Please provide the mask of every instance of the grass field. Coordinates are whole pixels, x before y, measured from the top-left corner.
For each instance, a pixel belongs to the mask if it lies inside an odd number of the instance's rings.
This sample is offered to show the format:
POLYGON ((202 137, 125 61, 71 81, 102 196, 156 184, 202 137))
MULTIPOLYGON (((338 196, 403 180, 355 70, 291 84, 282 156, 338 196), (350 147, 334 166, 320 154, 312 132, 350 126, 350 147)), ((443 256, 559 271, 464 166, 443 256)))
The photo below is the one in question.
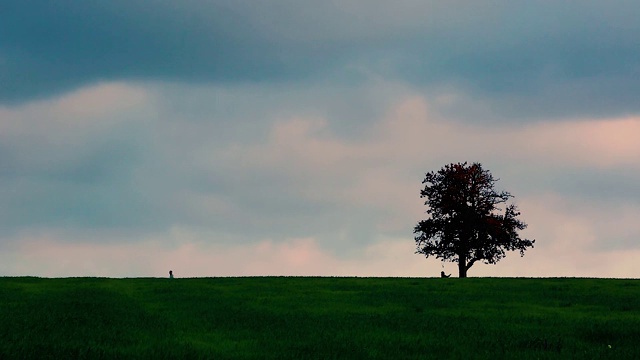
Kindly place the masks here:
POLYGON ((49 279, 22 277, 0 279, 0 359, 65 359, 128 358, 160 359, 165 358, 194 359, 424 359, 432 358, 541 359, 640 359, 640 281, 604 279, 521 279, 491 278, 443 279, 399 278, 298 278, 294 277, 169 279, 137 278, 130 279, 82 278, 49 279))

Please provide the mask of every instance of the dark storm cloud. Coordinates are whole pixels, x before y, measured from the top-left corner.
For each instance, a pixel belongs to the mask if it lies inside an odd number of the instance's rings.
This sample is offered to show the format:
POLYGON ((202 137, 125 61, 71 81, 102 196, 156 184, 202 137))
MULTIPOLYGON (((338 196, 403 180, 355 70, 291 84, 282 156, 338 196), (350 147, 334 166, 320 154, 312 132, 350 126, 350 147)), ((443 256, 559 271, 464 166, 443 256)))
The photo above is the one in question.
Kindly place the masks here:
POLYGON ((224 82, 269 80, 303 76, 318 64, 314 59, 321 56, 308 51, 297 54, 302 49, 290 48, 285 55, 282 48, 262 36, 245 13, 249 3, 243 2, 182 3, 165 1, 116 1, 94 2, 72 1, 49 2, 43 1, 4 2, 0 8, 0 32, 4 35, 0 43, 0 60, 3 84, 0 88, 0 99, 5 102, 20 101, 39 96, 46 96, 104 79, 153 79, 195 81, 220 81, 224 82), (297 57, 301 57, 306 63, 299 65, 297 57))
POLYGON ((331 78, 349 82, 357 81, 362 72, 403 79, 421 87, 452 87, 491 104, 507 116, 572 116, 591 113, 596 116, 637 112, 640 108, 636 100, 640 91, 637 79, 640 75, 640 5, 632 1, 529 2, 521 1, 454 1, 445 3, 407 0, 393 3, 383 1, 293 2, 216 1, 212 2, 128 1, 91 2, 73 1, 25 1, 3 2, 0 6, 0 78, 0 101, 6 103, 26 101, 39 96, 49 96, 99 80, 126 79, 234 83, 331 78))

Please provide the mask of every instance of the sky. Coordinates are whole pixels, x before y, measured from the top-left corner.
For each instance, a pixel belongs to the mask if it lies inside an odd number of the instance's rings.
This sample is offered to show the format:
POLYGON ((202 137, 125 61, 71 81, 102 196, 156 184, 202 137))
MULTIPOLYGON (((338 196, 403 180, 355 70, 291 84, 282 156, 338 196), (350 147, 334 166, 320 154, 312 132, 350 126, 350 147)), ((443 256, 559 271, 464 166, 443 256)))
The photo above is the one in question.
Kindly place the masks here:
POLYGON ((242 276, 439 276, 440 271, 457 274, 456 264, 416 255, 413 226, 428 215, 419 195, 425 173, 453 162, 479 162, 497 178, 496 189, 510 191, 528 227, 520 236, 537 241, 522 257, 515 251, 495 265, 475 264, 468 273, 472 277, 599 277, 638 278, 640 273, 640 100, 640 3, 636 1, 566 1, 290 0, 144 1, 140 0, 70 1, 9 0, 0 2, 0 276, 43 276, 166 277, 171 269, 177 277, 242 276))

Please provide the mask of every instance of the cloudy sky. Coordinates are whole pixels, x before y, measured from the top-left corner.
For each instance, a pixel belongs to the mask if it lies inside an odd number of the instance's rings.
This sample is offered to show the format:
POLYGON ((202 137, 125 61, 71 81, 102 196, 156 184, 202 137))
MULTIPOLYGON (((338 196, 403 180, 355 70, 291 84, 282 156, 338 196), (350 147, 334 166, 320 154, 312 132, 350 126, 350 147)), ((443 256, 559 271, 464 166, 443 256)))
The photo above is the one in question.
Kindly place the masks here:
POLYGON ((360 276, 438 276, 441 269, 456 274, 456 265, 414 254, 413 226, 427 215, 419 192, 424 174, 453 161, 479 161, 498 178, 497 189, 511 191, 528 227, 521 236, 536 239, 536 246, 523 256, 513 252, 496 265, 475 264, 469 276, 547 276, 638 277, 640 273, 640 42, 640 4, 636 1, 493 1, 361 0, 73 1, 8 0, 0 3, 0 276, 166 276, 171 268, 177 276, 313 275, 360 276))

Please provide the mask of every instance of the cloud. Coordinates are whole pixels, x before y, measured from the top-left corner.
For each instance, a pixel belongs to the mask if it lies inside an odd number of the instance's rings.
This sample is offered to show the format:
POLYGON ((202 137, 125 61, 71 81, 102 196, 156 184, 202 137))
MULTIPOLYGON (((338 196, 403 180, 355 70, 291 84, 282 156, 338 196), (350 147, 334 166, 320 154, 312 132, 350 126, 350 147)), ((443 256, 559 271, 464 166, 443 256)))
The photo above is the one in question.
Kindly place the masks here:
MULTIPOLYGON (((0 15, 0 30, 8 35, 0 46, 0 103, 15 104, 55 95, 102 81, 155 81, 221 85, 259 83, 282 84, 358 84, 375 77, 409 82, 429 93, 446 91, 453 88, 473 101, 488 105, 489 113, 468 112, 485 121, 498 118, 509 122, 543 117, 622 116, 638 112, 637 95, 640 89, 635 79, 640 71, 637 41, 639 5, 631 2, 606 3, 585 0, 579 4, 562 4, 548 1, 526 4, 503 1, 484 3, 471 1, 441 2, 405 0, 391 4, 383 1, 353 1, 300 3, 295 1, 259 4, 246 1, 221 1, 201 3, 154 2, 153 7, 142 1, 112 1, 107 4, 75 3, 33 5, 27 2, 5 4, 0 15)), ((454 114, 464 111, 457 107, 449 110, 454 114)))
MULTIPOLYGON (((480 160, 489 164, 499 164, 497 170, 489 167, 498 177, 502 177, 500 170, 507 170, 508 180, 498 184, 515 193, 517 203, 522 196, 539 196, 549 192, 568 199, 584 199, 584 203, 565 209, 566 213, 577 211, 582 207, 592 207, 599 210, 588 213, 581 212, 581 225, 600 223, 599 227, 588 226, 582 231, 603 241, 611 241, 611 247, 627 246, 638 233, 631 223, 625 225, 637 208, 637 198, 630 194, 621 202, 610 196, 593 196, 607 192, 600 188, 616 189, 621 182, 637 177, 640 152, 633 140, 625 135, 634 133, 640 121, 635 118, 537 123, 529 126, 515 126, 498 129, 494 127, 452 123, 430 112, 429 102, 419 97, 411 97, 393 107, 383 119, 356 141, 343 141, 332 133, 327 121, 315 118, 308 119, 294 118, 274 124, 266 142, 252 146, 233 147, 223 156, 232 163, 240 163, 250 168, 279 174, 277 184, 286 184, 286 194, 304 202, 329 204, 368 214, 376 232, 403 236, 412 226, 421 207, 417 191, 422 172, 435 169, 447 162, 480 160), (613 214, 603 221, 601 212, 613 214), (615 229, 627 229, 625 235, 615 229)), ((563 237, 553 235, 552 242, 562 241, 563 237)), ((538 220, 547 224, 548 218, 538 220)))
MULTIPOLYGON (((438 277, 440 271, 457 274, 456 264, 443 263, 414 254, 414 244, 411 238, 378 238, 356 254, 345 258, 334 251, 327 250, 315 238, 293 238, 280 240, 260 239, 250 243, 232 245, 206 240, 211 234, 175 227, 165 233, 150 235, 133 241, 122 234, 100 235, 102 239, 96 242, 84 242, 85 233, 62 232, 25 233, 9 247, 3 246, 1 272, 7 275, 28 275, 51 277, 85 276, 132 277, 166 277, 170 269, 178 277, 245 276, 373 276, 438 277)), ((568 215, 563 209, 549 213, 549 209, 565 201, 555 195, 536 199, 526 199, 522 204, 534 225, 525 232, 539 236, 535 248, 529 250, 522 259, 517 253, 511 253, 496 265, 475 264, 470 272, 470 276, 503 276, 546 277, 570 276, 603 277, 633 277, 637 272, 636 258, 640 253, 638 248, 601 250, 593 246, 598 236, 589 232, 594 228, 582 214, 568 215)))
MULTIPOLYGON (((497 127, 492 125, 485 126, 452 122, 434 112, 430 103, 421 96, 409 97, 392 107, 385 116, 356 140, 346 141, 333 133, 327 120, 320 118, 294 118, 279 121, 273 125, 266 142, 250 146, 233 146, 224 154, 234 163, 241 163, 251 166, 275 169, 297 179, 316 180, 333 176, 351 179, 340 184, 349 188, 343 192, 335 192, 336 188, 332 188, 332 193, 341 198, 356 194, 374 179, 385 181, 384 176, 415 174, 417 169, 465 159, 471 161, 483 159, 491 163, 500 163, 504 169, 511 166, 520 171, 526 166, 530 172, 554 170, 564 172, 591 171, 591 178, 614 171, 624 177, 638 170, 637 164, 640 159, 640 147, 633 136, 640 130, 640 117, 583 121, 551 121, 532 124, 497 127)), ((386 184, 406 185, 401 179, 396 178, 386 184)), ((574 179, 578 184, 584 180, 574 179)))
POLYGON ((473 275, 520 275, 525 276, 548 275, 593 275, 587 264, 597 262, 601 276, 628 276, 633 266, 625 252, 634 253, 640 229, 635 225, 640 201, 632 190, 640 174, 637 163, 640 152, 630 134, 637 133, 639 120, 634 116, 576 120, 556 119, 528 124, 501 125, 451 120, 441 112, 442 106, 462 101, 455 91, 431 98, 408 86, 378 81, 353 88, 346 87, 336 94, 321 87, 302 90, 297 86, 199 87, 190 91, 179 85, 104 83, 57 98, 1 109, 2 174, 0 178, 0 214, 2 246, 13 259, 4 269, 11 274, 142 276, 165 273, 174 263, 176 274, 201 277, 209 274, 410 275, 439 274, 440 264, 413 254, 412 228, 425 211, 418 193, 424 173, 455 161, 480 161, 500 179, 498 187, 512 192, 530 226, 526 234, 539 242, 523 259, 512 253, 498 267, 474 266, 473 275), (342 104, 351 97, 374 108, 361 111, 342 104), (98 254, 108 254, 121 269, 97 259, 98 254), (344 127, 353 118, 358 125, 349 131, 344 127), (623 263, 609 264, 618 255, 623 263))
POLYGON ((27 104, 20 107, 0 107, 0 128, 4 142, 14 137, 22 137, 29 136, 33 140, 45 140, 51 143, 67 143, 83 140, 97 134, 102 134, 109 128, 130 120, 135 113, 130 113, 148 102, 149 97, 142 88, 122 83, 102 83, 76 91, 54 99, 27 104))
POLYGON ((141 119, 149 116, 148 97, 143 89, 119 83, 109 83, 78 91, 57 99, 38 102, 12 108, 0 108, 0 161, 3 165, 0 169, 1 196, 3 203, 1 224, 4 231, 11 231, 30 226, 101 226, 127 222, 127 208, 133 211, 139 211, 142 200, 139 194, 145 192, 132 182, 138 163, 144 155, 145 139, 142 131, 145 127, 141 119), (127 195, 129 206, 120 208, 120 204, 127 195))
MULTIPOLYGON (((321 248, 314 238, 288 239, 276 242, 269 239, 263 239, 254 243, 232 246, 202 241, 202 234, 179 228, 174 228, 165 234, 148 237, 142 241, 124 242, 103 240, 97 243, 87 243, 78 238, 78 234, 65 233, 66 240, 61 239, 62 233, 42 233, 22 234, 20 241, 12 242, 17 245, 2 252, 4 260, 0 268, 1 273, 11 275, 21 275, 27 273, 35 276, 56 277, 81 276, 137 277, 165 277, 171 269, 177 277, 239 276, 417 276, 425 267, 422 260, 411 255, 411 243, 401 243, 387 239, 363 249, 362 253, 354 259, 341 259, 321 248), (395 265, 398 261, 405 263, 401 269, 395 265)), ((436 268, 432 265, 425 268, 436 268)))
POLYGON ((636 168, 638 159, 640 159, 640 149, 630 136, 640 125, 640 118, 605 119, 596 121, 568 122, 553 124, 542 124, 526 130, 516 141, 529 145, 529 150, 532 157, 538 157, 547 159, 558 164, 568 164, 575 167, 588 167, 606 170, 621 168, 636 168))
POLYGON ((455 161, 480 161, 500 180, 497 186, 513 192, 538 246, 523 259, 510 255, 500 266, 474 268, 475 274, 546 274, 628 276, 640 229, 635 225, 639 210, 640 148, 634 136, 640 131, 638 21, 640 6, 633 2, 606 3, 588 0, 576 4, 555 2, 400 1, 362 0, 262 3, 246 0, 192 2, 117 0, 104 3, 62 1, 53 3, 5 2, 0 7, 0 90, 0 246, 8 251, 6 272, 48 274, 165 274, 168 264, 177 264, 176 274, 419 274, 439 273, 439 263, 419 261, 413 254, 411 228, 425 213, 418 192, 424 173, 455 161), (120 270, 97 256, 101 251, 124 266, 120 270))
POLYGON ((635 240, 640 234, 640 229, 630 218, 638 215, 638 207, 631 208, 625 205, 611 206, 599 206, 595 203, 551 193, 532 197, 525 197, 518 201, 529 226, 523 234, 538 239, 534 248, 529 250, 522 259, 516 253, 509 255, 495 266, 484 265, 479 267, 474 266, 472 270, 474 276, 523 276, 536 277, 540 276, 623 277, 634 277, 638 269, 637 263, 634 259, 640 254, 640 249, 635 240))

